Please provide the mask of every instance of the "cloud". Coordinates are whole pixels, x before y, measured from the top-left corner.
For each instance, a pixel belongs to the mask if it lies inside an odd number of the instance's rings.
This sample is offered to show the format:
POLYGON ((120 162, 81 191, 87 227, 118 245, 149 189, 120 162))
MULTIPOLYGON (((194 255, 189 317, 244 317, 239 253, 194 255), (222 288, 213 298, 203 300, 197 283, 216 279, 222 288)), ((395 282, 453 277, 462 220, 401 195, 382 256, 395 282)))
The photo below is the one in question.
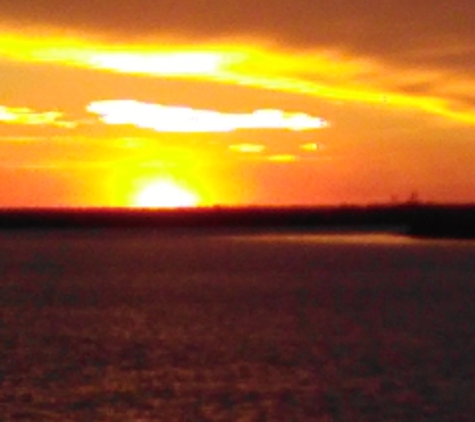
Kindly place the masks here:
POLYGON ((319 145, 315 143, 308 143, 304 144, 301 144, 299 148, 304 151, 310 152, 314 152, 318 150, 319 149, 319 145))
POLYGON ((299 159, 296 155, 290 154, 275 154, 277 155, 272 155, 266 158, 270 161, 281 163, 289 163, 297 161, 299 159))
POLYGON ((260 144, 242 143, 240 144, 233 144, 228 147, 232 151, 244 153, 249 153, 253 154, 262 152, 266 149, 265 145, 260 144))
POLYGON ((58 0, 0 0, 0 56, 16 60, 43 62, 123 73, 213 81, 340 101, 362 103, 428 113, 467 124, 475 124, 475 32, 471 27, 475 17, 475 5, 470 2, 449 2, 445 0, 361 0, 357 2, 346 0, 319 2, 308 0, 248 0, 237 3, 226 0, 184 0, 178 4, 170 1, 140 0, 135 1, 79 0, 62 1, 58 0))
POLYGON ((179 3, 173 1, 137 0, 133 2, 126 0, 70 0, 66 3, 62 0, 0 0, 0 7, 3 21, 17 26, 34 25, 43 27, 50 26, 104 34, 116 37, 120 35, 124 38, 152 37, 157 35, 170 34, 177 38, 191 37, 201 39, 210 39, 249 36, 274 40, 289 45, 346 45, 354 51, 402 52, 419 45, 432 45, 433 41, 474 40, 472 25, 475 14, 474 5, 468 1, 449 2, 445 0, 387 0, 383 2, 379 0, 336 0, 324 2, 309 0, 250 0, 238 2, 227 0, 184 0, 179 3))
POLYGON ((18 125, 53 126, 69 128, 76 126, 77 125, 73 122, 66 121, 62 119, 63 113, 56 111, 52 111, 38 112, 25 107, 9 107, 0 105, 0 122, 10 124, 18 125))
POLYGON ((0 55, 11 60, 27 62, 50 63, 120 73, 144 75, 160 78, 170 78, 214 82, 331 100, 375 105, 405 111, 416 111, 441 116, 446 119, 471 125, 475 124, 475 79, 472 75, 441 69, 437 70, 394 65, 390 66, 386 62, 345 54, 338 50, 288 51, 257 45, 237 44, 191 44, 187 45, 171 44, 116 44, 71 37, 40 36, 36 37, 14 33, 2 33, 0 37, 0 55))
POLYGON ((198 110, 187 107, 166 106, 158 104, 152 104, 131 100, 94 101, 86 109, 91 113, 99 115, 102 122, 111 125, 133 125, 140 128, 151 129, 160 132, 194 133, 199 132, 227 132, 245 129, 269 129, 308 130, 320 129, 328 125, 322 118, 310 116, 304 113, 291 113, 278 110, 257 110, 250 113, 226 113, 210 110, 198 110))

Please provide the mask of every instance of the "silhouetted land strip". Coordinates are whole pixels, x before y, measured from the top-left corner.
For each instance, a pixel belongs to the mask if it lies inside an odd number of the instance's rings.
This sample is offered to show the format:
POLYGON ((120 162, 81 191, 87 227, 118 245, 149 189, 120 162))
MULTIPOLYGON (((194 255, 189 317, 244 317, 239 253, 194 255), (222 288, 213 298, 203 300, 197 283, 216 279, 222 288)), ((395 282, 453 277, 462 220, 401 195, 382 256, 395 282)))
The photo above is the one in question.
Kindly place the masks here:
POLYGON ((115 228, 141 227, 150 228, 196 228, 219 229, 223 228, 248 229, 295 229, 299 230, 370 229, 398 228, 408 234, 419 236, 438 237, 475 238, 475 204, 463 205, 432 205, 406 204, 393 206, 379 205, 365 206, 313 207, 223 207, 161 210, 153 209, 73 208, 39 209, 6 209, 0 211, 0 229, 8 229, 115 228))

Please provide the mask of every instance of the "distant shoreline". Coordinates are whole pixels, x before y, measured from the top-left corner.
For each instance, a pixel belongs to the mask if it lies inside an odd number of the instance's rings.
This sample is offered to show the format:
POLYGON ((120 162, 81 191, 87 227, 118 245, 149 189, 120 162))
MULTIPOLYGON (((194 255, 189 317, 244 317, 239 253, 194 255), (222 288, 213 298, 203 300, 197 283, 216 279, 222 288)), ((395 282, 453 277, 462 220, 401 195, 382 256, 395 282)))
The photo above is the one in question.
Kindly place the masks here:
POLYGON ((76 208, 41 208, 7 209, 0 210, 0 230, 35 229, 137 228, 201 228, 258 229, 327 230, 332 231, 336 229, 355 231, 376 230, 385 231, 392 227, 409 235, 421 237, 475 238, 475 204, 459 205, 413 204, 395 205, 300 207, 223 207, 175 209, 76 208))

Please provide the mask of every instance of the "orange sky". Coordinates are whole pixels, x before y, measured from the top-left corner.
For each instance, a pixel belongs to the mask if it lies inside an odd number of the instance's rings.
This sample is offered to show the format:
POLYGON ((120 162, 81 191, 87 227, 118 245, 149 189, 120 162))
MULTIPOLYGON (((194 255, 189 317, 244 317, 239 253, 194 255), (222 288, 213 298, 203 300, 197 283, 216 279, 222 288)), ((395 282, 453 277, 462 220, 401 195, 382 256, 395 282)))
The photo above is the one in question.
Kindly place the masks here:
POLYGON ((408 1, 338 0, 322 5, 311 0, 213 1, 156 2, 151 0, 121 1, 51 1, 0 0, 0 206, 158 206, 190 201, 199 205, 307 205, 404 201, 415 190, 422 200, 442 202, 474 202, 475 158, 475 34, 470 26, 475 18, 475 6, 435 0, 408 1))

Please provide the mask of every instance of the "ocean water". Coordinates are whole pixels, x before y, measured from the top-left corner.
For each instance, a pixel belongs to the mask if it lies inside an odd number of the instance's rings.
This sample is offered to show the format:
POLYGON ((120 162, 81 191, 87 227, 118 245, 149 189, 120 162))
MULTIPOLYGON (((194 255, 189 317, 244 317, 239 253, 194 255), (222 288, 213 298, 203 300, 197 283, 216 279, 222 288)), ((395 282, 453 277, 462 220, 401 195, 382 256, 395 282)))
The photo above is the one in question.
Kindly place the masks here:
POLYGON ((12 231, 0 233, 0 421, 444 421, 471 421, 475 412, 475 305, 475 241, 421 240, 394 233, 317 233, 160 230, 129 230, 12 231))

